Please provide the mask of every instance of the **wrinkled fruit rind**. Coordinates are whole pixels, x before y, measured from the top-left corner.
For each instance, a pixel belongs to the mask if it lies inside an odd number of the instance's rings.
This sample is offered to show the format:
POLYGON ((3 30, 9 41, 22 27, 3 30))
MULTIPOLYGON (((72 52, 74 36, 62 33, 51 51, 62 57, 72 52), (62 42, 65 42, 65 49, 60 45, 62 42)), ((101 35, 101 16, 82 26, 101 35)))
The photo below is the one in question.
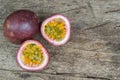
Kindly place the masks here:
POLYGON ((4 23, 3 32, 5 37, 11 42, 16 44, 20 44, 24 41, 30 39, 31 39, 38 33, 39 27, 39 21, 35 13, 29 10, 20 10, 16 11, 10 14, 6 19, 4 23))

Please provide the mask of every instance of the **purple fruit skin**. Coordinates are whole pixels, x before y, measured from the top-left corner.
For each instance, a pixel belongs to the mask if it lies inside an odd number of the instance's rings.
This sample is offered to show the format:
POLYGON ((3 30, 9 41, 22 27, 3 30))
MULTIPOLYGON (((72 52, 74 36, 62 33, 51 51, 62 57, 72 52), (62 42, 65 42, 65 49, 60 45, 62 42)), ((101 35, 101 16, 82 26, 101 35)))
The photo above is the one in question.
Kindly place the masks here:
POLYGON ((32 38, 38 33, 39 29, 39 21, 35 13, 29 10, 19 10, 17 11, 16 11, 10 14, 6 19, 4 23, 3 32, 5 37, 11 42, 15 44, 20 44, 24 41, 32 38))

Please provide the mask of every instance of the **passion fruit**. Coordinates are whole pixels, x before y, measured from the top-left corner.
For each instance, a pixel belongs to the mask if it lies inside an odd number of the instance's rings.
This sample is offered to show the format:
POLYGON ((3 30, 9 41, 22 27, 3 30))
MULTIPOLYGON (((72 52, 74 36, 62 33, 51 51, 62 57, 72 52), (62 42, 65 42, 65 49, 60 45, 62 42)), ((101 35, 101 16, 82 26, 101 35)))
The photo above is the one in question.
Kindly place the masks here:
POLYGON ((3 30, 4 36, 11 42, 17 44, 21 44, 23 41, 33 38, 39 30, 39 21, 35 13, 29 10, 18 10, 16 11, 15 11, 8 16, 5 20, 3 30))
POLYGON ((44 38, 50 43, 56 46, 59 46, 64 44, 69 40, 70 36, 70 28, 71 28, 69 20, 64 16, 60 14, 55 14, 57 15, 54 15, 48 18, 44 21, 43 22, 41 26, 41 33, 44 38))
POLYGON ((49 60, 49 56, 48 52, 45 48, 40 42, 33 40, 28 40, 24 42, 18 50, 16 57, 16 60, 21 68, 25 70, 34 71, 38 71, 44 69, 48 64, 49 60))

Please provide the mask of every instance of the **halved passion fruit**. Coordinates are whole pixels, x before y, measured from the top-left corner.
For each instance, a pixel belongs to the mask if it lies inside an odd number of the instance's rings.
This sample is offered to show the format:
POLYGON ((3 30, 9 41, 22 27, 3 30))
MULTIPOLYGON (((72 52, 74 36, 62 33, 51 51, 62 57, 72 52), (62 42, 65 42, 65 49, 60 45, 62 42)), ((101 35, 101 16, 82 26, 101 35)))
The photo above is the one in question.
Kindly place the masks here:
POLYGON ((49 55, 47 51, 43 46, 42 44, 37 41, 33 40, 28 40, 24 42, 19 49, 17 54, 16 59, 20 67, 26 70, 32 71, 36 71, 41 70, 46 67, 49 61, 49 55))
POLYGON ((64 44, 69 40, 70 36, 70 26, 71 28, 69 20, 65 17, 62 15, 58 14, 56 15, 55 15, 46 19, 42 24, 41 27, 41 32, 43 37, 50 43, 56 46, 59 46, 64 44))

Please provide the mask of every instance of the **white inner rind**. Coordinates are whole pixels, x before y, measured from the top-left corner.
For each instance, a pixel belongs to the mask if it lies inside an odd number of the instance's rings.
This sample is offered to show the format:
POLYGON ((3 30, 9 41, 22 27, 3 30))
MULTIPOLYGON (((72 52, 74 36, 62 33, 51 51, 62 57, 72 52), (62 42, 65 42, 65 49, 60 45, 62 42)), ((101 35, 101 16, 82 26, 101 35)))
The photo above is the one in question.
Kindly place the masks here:
POLYGON ((26 41, 21 47, 18 52, 17 56, 17 60, 21 67, 28 70, 38 70, 44 68, 47 64, 49 60, 49 57, 47 52, 45 48, 42 48, 44 59, 44 61, 37 67, 31 67, 24 65, 24 64, 21 59, 22 51, 26 46, 28 44, 34 43, 35 44, 43 47, 40 43, 30 40, 28 41, 26 41))
POLYGON ((44 21, 42 25, 41 30, 43 37, 51 43, 55 45, 59 45, 63 44, 67 42, 70 36, 70 24, 67 18, 61 15, 56 15, 54 16, 53 16, 44 21), (57 18, 60 18, 64 20, 65 22, 66 27, 65 25, 66 31, 67 31, 64 39, 60 41, 53 40, 48 37, 44 31, 45 25, 49 22, 57 18))

